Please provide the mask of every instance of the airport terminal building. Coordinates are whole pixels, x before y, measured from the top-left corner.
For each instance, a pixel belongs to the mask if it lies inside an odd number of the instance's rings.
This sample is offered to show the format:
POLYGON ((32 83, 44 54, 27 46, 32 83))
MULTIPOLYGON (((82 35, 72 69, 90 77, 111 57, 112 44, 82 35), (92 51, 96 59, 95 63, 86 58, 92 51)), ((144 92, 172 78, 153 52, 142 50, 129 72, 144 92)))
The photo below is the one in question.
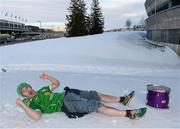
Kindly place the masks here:
POLYGON ((48 29, 40 28, 36 26, 28 25, 23 24, 25 23, 16 22, 3 19, 0 19, 0 45, 1 45, 9 43, 13 43, 24 42, 34 40, 40 40, 53 38, 57 38, 64 37, 64 32, 62 31, 55 31, 52 29, 48 29))
POLYGON ((180 57, 180 0, 146 0, 145 5, 146 10, 148 17, 146 20, 147 38, 148 39, 159 43, 163 45, 171 47, 180 57))
POLYGON ((19 36, 23 33, 28 31, 28 29, 25 25, 25 24, 12 21, 4 20, 5 19, 0 19, 0 33, 5 33, 10 34, 14 33, 19 36))

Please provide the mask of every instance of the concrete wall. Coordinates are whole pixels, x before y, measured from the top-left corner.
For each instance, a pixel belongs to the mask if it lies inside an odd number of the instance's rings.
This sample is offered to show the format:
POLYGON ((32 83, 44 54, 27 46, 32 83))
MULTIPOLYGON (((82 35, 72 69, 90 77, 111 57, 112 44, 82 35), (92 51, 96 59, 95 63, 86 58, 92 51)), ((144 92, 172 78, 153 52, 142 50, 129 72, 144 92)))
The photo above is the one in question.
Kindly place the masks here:
MULTIPOLYGON (((168 46, 169 47, 176 52, 179 57, 180 57, 180 45, 174 44, 165 43, 165 46, 168 46)), ((164 44, 164 43, 163 43, 163 44, 164 44)))
POLYGON ((167 46, 171 48, 180 56, 180 30, 153 30, 155 31, 148 30, 147 33, 147 39, 155 42, 164 46, 167 46))

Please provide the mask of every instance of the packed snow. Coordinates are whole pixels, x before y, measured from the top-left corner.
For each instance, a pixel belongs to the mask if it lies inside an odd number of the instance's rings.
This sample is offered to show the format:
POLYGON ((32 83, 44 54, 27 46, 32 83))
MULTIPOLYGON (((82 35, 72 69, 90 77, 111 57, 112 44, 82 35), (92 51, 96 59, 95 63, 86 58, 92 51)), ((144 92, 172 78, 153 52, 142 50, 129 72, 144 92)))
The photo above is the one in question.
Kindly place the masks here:
POLYGON ((20 44, 4 46, 0 46, 0 103, 0 128, 180 128, 180 101, 178 101, 178 97, 180 90, 180 58, 169 48, 159 48, 148 43, 144 40, 146 32, 111 32, 97 35, 80 37, 68 38, 51 39, 40 41, 36 41, 20 44), (21 107, 16 106, 15 101, 19 97, 16 92, 16 86, 21 82, 28 82, 37 90, 43 86, 48 85, 49 81, 43 81, 39 79, 39 74, 42 72, 46 72, 60 80, 61 86, 56 90, 61 93, 64 86, 86 90, 95 90, 112 95, 119 96, 126 94, 135 89, 136 95, 128 107, 126 107, 120 104, 106 104, 122 110, 143 107, 149 108, 146 114, 143 118, 136 120, 132 120, 122 117, 112 117, 97 113, 90 114, 78 119, 70 119, 66 117, 64 113, 43 114, 42 119, 38 121, 34 121, 27 116, 21 107), (150 84, 158 84, 167 86, 171 88, 170 97, 169 109, 155 109, 146 105, 147 85, 150 84))

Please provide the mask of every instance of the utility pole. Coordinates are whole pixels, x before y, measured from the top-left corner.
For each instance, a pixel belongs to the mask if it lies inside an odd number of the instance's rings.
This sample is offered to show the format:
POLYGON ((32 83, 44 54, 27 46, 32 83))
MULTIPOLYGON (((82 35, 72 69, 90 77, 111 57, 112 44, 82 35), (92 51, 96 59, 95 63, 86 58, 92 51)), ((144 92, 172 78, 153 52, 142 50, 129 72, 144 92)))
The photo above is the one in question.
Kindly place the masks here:
POLYGON ((156 0, 155 1, 155 14, 157 13, 156 9, 157 11, 156 3, 157 5, 156 0))
POLYGON ((40 26, 38 27, 41 28, 41 21, 40 20, 36 22, 39 22, 40 26))
MULTIPOLYGON (((154 28, 156 31, 157 27, 157 15, 156 17, 157 13, 156 15, 157 11, 157 3, 156 2, 158 1, 155 0, 155 24, 154 28)), ((158 42, 157 43, 158 45, 158 42)))

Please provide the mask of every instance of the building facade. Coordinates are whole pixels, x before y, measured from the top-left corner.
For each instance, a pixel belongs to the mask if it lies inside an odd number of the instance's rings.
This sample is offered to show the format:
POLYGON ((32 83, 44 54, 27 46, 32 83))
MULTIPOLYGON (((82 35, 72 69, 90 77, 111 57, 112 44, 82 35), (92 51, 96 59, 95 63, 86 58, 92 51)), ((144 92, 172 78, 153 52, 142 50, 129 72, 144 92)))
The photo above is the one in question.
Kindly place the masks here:
POLYGON ((162 44, 163 45, 170 47, 180 56, 180 0, 146 0, 145 5, 146 10, 148 17, 146 20, 147 38, 148 39, 162 44))
POLYGON ((49 38, 57 38, 64 37, 64 32, 55 32, 54 30, 48 29, 39 28, 39 27, 31 25, 26 25, 23 23, 16 22, 2 19, 0 19, 0 45, 4 45, 4 43, 9 43, 24 42, 34 40, 41 40, 49 38), (13 40, 11 40, 11 37, 13 37, 13 40))
POLYGON ((0 19, 0 33, 3 34, 3 33, 10 34, 14 33, 15 34, 18 36, 20 36, 23 32, 27 32, 28 30, 26 26, 24 25, 26 24, 10 21, 2 19, 0 19))

